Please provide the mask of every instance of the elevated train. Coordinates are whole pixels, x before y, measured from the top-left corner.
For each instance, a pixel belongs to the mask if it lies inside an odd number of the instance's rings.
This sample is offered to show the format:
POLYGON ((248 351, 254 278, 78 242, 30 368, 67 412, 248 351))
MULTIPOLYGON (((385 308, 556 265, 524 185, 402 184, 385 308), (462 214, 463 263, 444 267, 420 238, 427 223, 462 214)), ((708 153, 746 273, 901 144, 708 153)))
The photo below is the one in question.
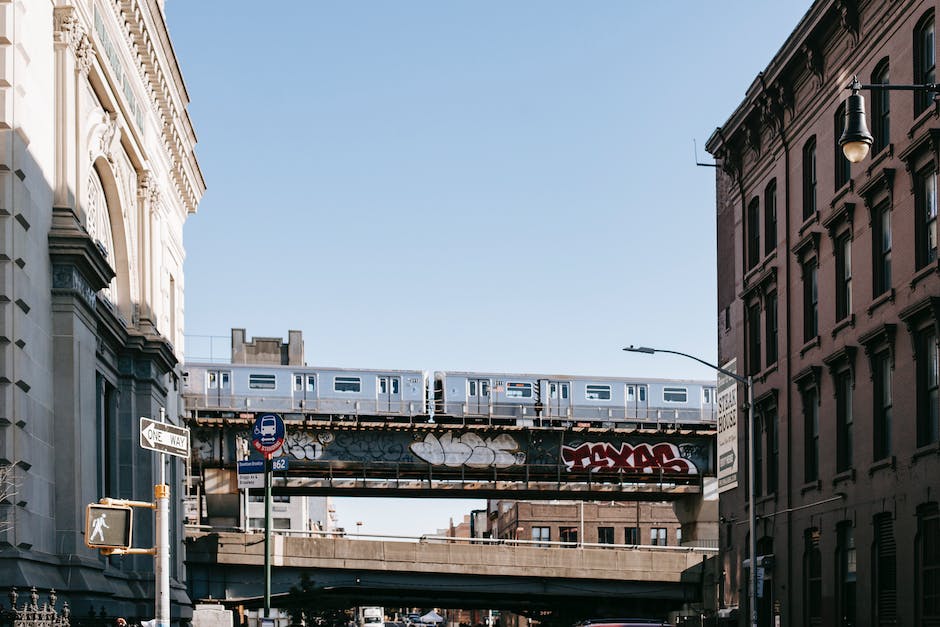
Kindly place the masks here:
POLYGON ((183 394, 189 409, 224 412, 269 411, 345 420, 382 419, 389 421, 567 426, 578 424, 625 428, 675 426, 703 429, 714 428, 717 413, 716 382, 707 380, 680 380, 533 374, 391 370, 200 363, 189 363, 184 366, 183 394))

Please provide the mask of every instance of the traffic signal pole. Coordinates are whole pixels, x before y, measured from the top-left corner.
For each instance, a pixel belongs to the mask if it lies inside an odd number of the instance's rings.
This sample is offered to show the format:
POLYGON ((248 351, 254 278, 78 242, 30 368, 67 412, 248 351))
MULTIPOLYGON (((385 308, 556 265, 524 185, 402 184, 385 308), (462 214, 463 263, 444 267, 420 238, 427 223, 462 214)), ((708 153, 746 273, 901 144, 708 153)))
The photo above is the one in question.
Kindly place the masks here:
MULTIPOLYGON (((166 482, 166 453, 160 452, 160 484, 154 486, 154 494, 156 505, 156 537, 157 541, 155 561, 155 627, 170 627, 169 552, 169 487, 166 482)), ((165 409, 161 407, 160 412, 161 423, 165 423, 165 409)))

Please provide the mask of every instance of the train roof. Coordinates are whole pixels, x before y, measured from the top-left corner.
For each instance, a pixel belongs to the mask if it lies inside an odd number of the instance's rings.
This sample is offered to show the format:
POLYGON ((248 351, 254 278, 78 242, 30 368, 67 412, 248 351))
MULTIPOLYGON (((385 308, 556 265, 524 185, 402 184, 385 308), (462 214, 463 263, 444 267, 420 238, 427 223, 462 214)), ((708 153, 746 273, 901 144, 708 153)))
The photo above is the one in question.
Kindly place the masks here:
POLYGON ((440 374, 463 376, 479 376, 499 378, 519 377, 537 379, 567 380, 615 382, 692 384, 697 385, 713 385, 717 384, 717 379, 691 379, 657 378, 621 376, 601 376, 558 374, 510 373, 503 373, 468 371, 435 371, 435 375, 440 374))
POLYGON ((426 376, 429 371, 418 369, 411 370, 405 369, 365 368, 359 368, 324 366, 245 363, 215 362, 186 362, 181 365, 184 370, 191 367, 199 367, 216 369, 237 368, 271 369, 295 372, 300 371, 358 372, 370 372, 400 374, 421 374, 426 376))

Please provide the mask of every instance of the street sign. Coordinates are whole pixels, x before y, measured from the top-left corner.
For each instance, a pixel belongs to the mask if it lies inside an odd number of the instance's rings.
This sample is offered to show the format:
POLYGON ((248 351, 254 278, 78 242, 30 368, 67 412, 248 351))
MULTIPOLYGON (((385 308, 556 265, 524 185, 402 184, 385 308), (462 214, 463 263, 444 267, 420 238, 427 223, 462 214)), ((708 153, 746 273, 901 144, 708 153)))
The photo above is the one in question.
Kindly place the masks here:
POLYGON ((140 447, 188 459, 190 451, 190 432, 188 428, 178 427, 171 424, 158 422, 141 416, 140 421, 140 447))
POLYGON ((238 474, 245 474, 264 473, 264 460, 243 460, 241 461, 237 461, 237 470, 238 474))
POLYGON ((243 460, 237 462, 237 489, 258 488, 264 488, 264 482, 265 460, 243 460))
POLYGON ((283 456, 273 459, 272 464, 272 471, 284 471, 286 472, 289 468, 289 457, 283 456))
POLYGON ((269 455, 280 449, 283 444, 285 433, 285 429, 283 421, 278 414, 261 414, 256 418, 252 432, 252 443, 255 449, 264 454, 269 455))
POLYGON ((128 549, 132 543, 132 527, 133 517, 132 508, 128 506, 93 504, 88 504, 86 508, 85 533, 85 542, 88 547, 102 549, 128 549))

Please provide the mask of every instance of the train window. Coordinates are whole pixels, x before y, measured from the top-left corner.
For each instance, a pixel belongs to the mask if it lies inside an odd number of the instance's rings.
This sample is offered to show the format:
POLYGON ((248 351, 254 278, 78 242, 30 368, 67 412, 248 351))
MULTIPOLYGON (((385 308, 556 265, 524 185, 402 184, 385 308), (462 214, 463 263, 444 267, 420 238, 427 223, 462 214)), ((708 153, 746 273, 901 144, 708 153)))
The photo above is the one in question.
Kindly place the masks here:
POLYGON ((561 393, 562 399, 568 399, 569 393, 569 387, 567 383, 565 383, 561 385, 561 393))
POLYGON ((306 380, 307 384, 306 391, 311 392, 315 391, 315 383, 316 379, 315 375, 307 375, 306 380))
POLYGON ((635 401, 635 389, 633 385, 628 385, 626 389, 626 398, 629 403, 635 401))
POLYGON ((647 394, 647 390, 646 386, 639 386, 638 389, 638 393, 639 401, 641 402, 645 402, 646 400, 647 394))
POLYGON ((508 382, 506 388, 506 398, 532 398, 532 383, 516 382, 508 382))
POLYGON ((303 391, 303 375, 299 374, 294 374, 294 391, 303 391))
POLYGON ((611 389, 609 385, 586 385, 585 396, 587 400, 611 400, 611 389))
POLYGON ((561 399, 568 399, 569 392, 569 388, 567 383, 562 383, 560 384, 552 382, 549 387, 549 395, 551 399, 555 399, 559 398, 559 394, 561 399))
POLYGON ((208 374, 207 385, 208 389, 216 389, 218 386, 218 374, 214 371, 209 371, 208 374))
POLYGON ((230 377, 230 373, 224 370, 221 374, 221 386, 220 384, 221 389, 226 389, 229 387, 230 377))
POLYGON ((391 390, 392 394, 399 394, 400 390, 400 381, 397 377, 391 379, 391 390))
POLYGON ((469 391, 469 396, 474 397, 477 395, 477 384, 476 380, 470 380, 468 381, 469 391))
POLYGON ((378 379, 379 383, 379 394, 387 394, 388 392, 387 385, 388 387, 388 381, 386 377, 381 377, 378 379))
POLYGON ((672 387, 663 387, 663 398, 664 402, 686 403, 688 399, 688 393, 686 388, 672 387))
POLYGON ((484 380, 480 382, 480 397, 487 397, 489 394, 489 381, 484 380))
POLYGON ((339 392, 357 393, 361 391, 361 381, 359 377, 334 377, 334 391, 339 392))
MULTIPOLYGON (((266 389, 271 390, 276 389, 276 375, 270 374, 249 374, 249 389, 266 389)), ((225 380, 225 375, 223 372, 223 384, 225 380)))
POLYGON ((710 404, 714 402, 714 388, 704 387, 703 390, 703 400, 705 404, 710 404))

